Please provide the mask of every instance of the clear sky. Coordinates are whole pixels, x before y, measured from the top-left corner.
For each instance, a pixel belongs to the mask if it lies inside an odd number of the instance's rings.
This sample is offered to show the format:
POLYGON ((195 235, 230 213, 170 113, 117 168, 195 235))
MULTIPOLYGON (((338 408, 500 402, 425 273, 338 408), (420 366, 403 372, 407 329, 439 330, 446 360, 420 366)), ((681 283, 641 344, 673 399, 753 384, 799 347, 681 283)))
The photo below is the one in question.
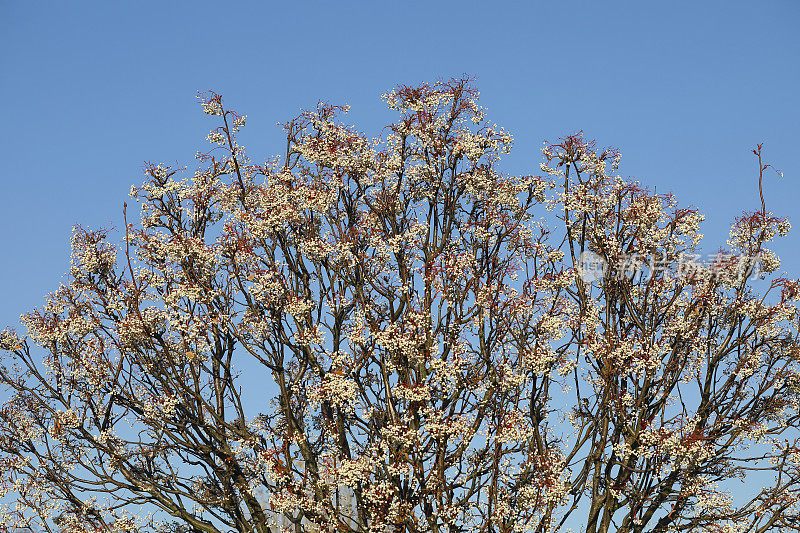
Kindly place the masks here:
POLYGON ((759 208, 753 145, 764 141, 766 159, 784 172, 785 179, 766 178, 767 209, 794 219, 796 230, 779 247, 785 269, 800 275, 800 208, 799 107, 800 81, 800 3, 795 1, 547 2, 363 2, 45 2, 0 0, 0 101, 3 105, 0 154, 2 256, 0 263, 0 325, 15 323, 21 312, 41 303, 44 294, 56 288, 68 266, 70 229, 74 223, 122 227, 122 207, 132 185, 141 183, 143 161, 194 165, 193 156, 214 123, 203 114, 194 97, 198 89, 222 92, 229 106, 249 116, 242 139, 254 159, 280 153, 282 144, 277 124, 321 99, 353 106, 349 121, 373 136, 392 118, 378 97, 399 83, 413 83, 467 73, 476 76, 489 117, 515 134, 515 152, 506 160, 508 172, 537 172, 542 141, 582 130, 603 145, 617 145, 623 152, 622 172, 662 191, 674 191, 683 205, 696 205, 708 214, 705 248, 715 250, 726 241, 728 222, 742 210, 759 208))

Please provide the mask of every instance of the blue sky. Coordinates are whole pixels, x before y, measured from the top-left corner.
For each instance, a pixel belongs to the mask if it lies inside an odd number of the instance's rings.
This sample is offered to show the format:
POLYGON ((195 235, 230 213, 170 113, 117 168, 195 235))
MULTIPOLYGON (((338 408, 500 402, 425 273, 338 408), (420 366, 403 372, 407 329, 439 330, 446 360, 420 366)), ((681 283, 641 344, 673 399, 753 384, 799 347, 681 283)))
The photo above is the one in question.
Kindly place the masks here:
POLYGON ((782 181, 770 174, 765 189, 768 209, 794 219, 797 230, 778 246, 785 270, 800 274, 799 161, 800 89, 800 3, 791 0, 760 2, 491 2, 313 3, 153 2, 46 2, 0 0, 0 101, 4 102, 0 144, 2 198, 0 225, 5 260, 0 261, 0 325, 15 324, 20 313, 42 303, 42 295, 56 288, 68 266, 71 225, 122 227, 122 206, 132 185, 141 183, 143 161, 194 165, 193 156, 213 124, 195 102, 196 91, 210 89, 222 92, 229 106, 249 116, 242 140, 255 160, 281 152, 282 141, 276 125, 321 99, 353 106, 348 121, 373 136, 392 118, 378 97, 399 83, 413 83, 467 73, 476 76, 489 117, 515 134, 516 144, 505 169, 513 173, 537 172, 542 141, 582 130, 603 145, 617 145, 623 152, 622 172, 662 191, 674 191, 683 205, 696 205, 707 213, 706 246, 710 251, 725 243, 729 221, 742 210, 759 208, 753 145, 765 141, 765 158, 784 172, 782 181))

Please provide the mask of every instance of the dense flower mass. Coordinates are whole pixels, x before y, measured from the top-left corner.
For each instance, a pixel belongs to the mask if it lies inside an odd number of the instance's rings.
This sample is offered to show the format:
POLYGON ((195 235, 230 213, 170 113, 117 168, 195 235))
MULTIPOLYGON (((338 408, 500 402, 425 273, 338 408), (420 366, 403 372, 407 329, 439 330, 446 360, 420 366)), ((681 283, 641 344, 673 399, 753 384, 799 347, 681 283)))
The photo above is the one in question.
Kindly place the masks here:
POLYGON ((396 119, 374 139, 341 122, 349 108, 322 104, 283 125, 287 148, 280 158, 256 164, 236 140, 246 118, 227 109, 217 93, 201 94, 202 109, 217 121, 194 174, 157 165, 146 166, 147 180, 130 194, 142 207, 138 223, 125 222, 115 246, 108 230, 74 230, 69 280, 22 320, 28 333, 0 332, 0 380, 9 395, 0 416, 0 529, 33 526, 51 531, 360 532, 544 532, 579 526, 586 531, 780 531, 800 529, 799 347, 797 334, 800 282, 775 275, 780 264, 769 243, 790 231, 789 222, 762 209, 736 219, 727 246, 711 263, 680 267, 701 251, 703 214, 618 175, 621 153, 575 135, 544 145, 540 173, 516 177, 500 171, 500 158, 512 148, 512 135, 488 120, 470 79, 455 79, 393 90, 382 96, 396 119), (603 267, 586 275, 586 258, 603 267))

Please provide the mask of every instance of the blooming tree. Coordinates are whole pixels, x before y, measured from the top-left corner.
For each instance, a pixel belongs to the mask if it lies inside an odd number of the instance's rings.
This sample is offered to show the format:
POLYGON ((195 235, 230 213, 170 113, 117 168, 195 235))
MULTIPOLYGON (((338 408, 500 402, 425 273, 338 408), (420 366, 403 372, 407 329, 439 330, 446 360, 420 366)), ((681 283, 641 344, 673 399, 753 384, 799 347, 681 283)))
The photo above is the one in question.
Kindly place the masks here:
MULTIPOLYGON (((23 319, 27 335, 3 331, 0 377, 8 398, 0 412, 0 525, 74 533, 90 531, 292 532, 538 532, 580 527, 588 531, 783 531, 800 529, 800 451, 797 432, 800 383, 797 304, 800 282, 777 276, 779 261, 767 245, 790 226, 762 207, 735 220, 727 247, 706 263, 691 260, 700 248, 702 214, 615 175, 621 156, 575 135, 546 146, 539 175, 511 176, 500 171, 499 160, 511 147, 512 136, 487 120, 469 78, 396 89, 382 96, 397 118, 375 139, 339 122, 348 108, 322 104, 285 124, 286 153, 261 165, 250 160, 236 137, 246 118, 224 107, 219 94, 201 95, 203 109, 219 123, 207 138, 215 148, 197 155, 202 167, 188 178, 179 170, 148 164, 146 182, 130 192, 141 205, 141 221, 125 222, 115 246, 109 230, 74 229, 69 279, 23 319)), ((758 147, 759 187, 765 170, 758 147)))

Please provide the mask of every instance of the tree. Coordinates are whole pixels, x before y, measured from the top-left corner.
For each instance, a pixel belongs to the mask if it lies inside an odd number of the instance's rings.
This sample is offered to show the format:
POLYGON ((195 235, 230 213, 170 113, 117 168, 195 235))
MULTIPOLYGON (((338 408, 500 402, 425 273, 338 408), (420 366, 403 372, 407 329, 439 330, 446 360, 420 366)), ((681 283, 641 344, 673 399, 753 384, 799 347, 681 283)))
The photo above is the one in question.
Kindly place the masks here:
MULTIPOLYGON (((790 225, 762 208, 734 221, 727 250, 698 263, 703 215, 616 175, 620 154, 575 135, 545 146, 541 176, 508 176, 498 167, 513 138, 486 119, 470 79, 453 80, 396 89, 382 96, 398 118, 373 140, 338 121, 347 108, 322 104, 285 124, 286 153, 262 165, 251 162, 236 137, 246 118, 226 109, 217 93, 201 95, 203 109, 220 122, 207 138, 216 148, 198 156, 202 169, 181 180, 179 170, 148 164, 146 182, 130 194, 141 203, 141 223, 125 223, 120 246, 114 246, 110 230, 74 228, 69 280, 23 319, 28 336, 3 331, 0 379, 10 397, 1 410, 0 458, 6 527, 30 525, 50 531, 350 531, 467 532, 550 531, 577 524, 589 531, 798 531, 798 403, 800 380, 797 310, 800 282, 775 275, 779 262, 766 245, 790 225)), ((758 146, 759 192, 765 170, 758 146)))

